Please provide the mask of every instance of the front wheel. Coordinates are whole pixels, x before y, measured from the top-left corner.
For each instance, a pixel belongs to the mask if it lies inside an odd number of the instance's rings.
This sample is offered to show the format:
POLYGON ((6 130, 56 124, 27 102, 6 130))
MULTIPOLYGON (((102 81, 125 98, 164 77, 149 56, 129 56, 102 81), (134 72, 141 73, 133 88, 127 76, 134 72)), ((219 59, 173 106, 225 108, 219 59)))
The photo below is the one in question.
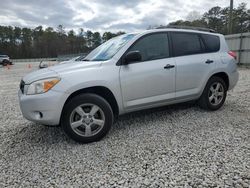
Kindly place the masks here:
POLYGON ((65 105, 62 116, 61 120, 61 124, 65 132, 69 137, 78 142, 87 143, 97 141, 104 137, 110 129, 113 123, 113 112, 111 107, 107 101, 101 97, 95 94, 83 94, 77 96, 72 99, 65 105))
POLYGON ((8 64, 11 65, 10 61, 9 61, 5 59, 3 61, 3 66, 7 66, 8 64))
POLYGON ((213 111, 218 109, 224 104, 227 94, 227 88, 225 83, 224 80, 219 77, 214 76, 208 80, 207 84, 198 102, 201 107, 207 110, 211 110, 213 111))

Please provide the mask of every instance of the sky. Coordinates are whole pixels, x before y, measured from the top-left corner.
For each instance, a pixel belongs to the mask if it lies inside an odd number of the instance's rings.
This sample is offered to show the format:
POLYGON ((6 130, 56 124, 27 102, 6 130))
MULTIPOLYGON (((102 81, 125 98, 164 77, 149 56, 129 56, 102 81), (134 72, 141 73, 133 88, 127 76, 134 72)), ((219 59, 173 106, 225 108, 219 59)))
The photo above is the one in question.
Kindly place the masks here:
MULTIPOLYGON (((108 31, 119 31, 132 32, 146 29, 150 26, 160 25, 164 25, 177 20, 186 18, 189 12, 196 11, 202 14, 212 7, 217 6, 225 7, 229 5, 230 0, 0 0, 0 25, 8 25, 34 28, 39 25, 46 27, 57 27, 60 23, 66 28, 75 30, 82 28, 86 31, 88 29, 101 32, 108 31)), ((248 3, 248 8, 250 8, 250 0, 235 0, 235 6, 242 2, 248 3)))

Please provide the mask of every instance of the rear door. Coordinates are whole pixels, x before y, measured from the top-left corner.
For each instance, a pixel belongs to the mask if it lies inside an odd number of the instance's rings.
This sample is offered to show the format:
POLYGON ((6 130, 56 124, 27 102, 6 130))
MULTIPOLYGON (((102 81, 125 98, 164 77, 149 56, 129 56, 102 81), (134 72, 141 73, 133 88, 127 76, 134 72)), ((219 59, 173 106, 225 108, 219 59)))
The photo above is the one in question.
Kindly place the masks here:
POLYGON ((186 32, 171 32, 171 36, 173 49, 173 53, 175 57, 176 63, 176 99, 187 98, 193 98, 199 95, 208 77, 215 68, 216 66, 216 55, 213 53, 208 53, 207 49, 208 50, 200 33, 186 32))

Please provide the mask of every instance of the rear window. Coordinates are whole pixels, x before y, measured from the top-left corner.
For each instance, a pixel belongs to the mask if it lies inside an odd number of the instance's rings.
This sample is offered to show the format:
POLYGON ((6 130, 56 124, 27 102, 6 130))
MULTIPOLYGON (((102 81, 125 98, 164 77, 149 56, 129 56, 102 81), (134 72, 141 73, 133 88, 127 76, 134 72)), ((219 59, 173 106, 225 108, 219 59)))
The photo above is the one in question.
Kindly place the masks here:
POLYGON ((201 34, 201 36, 206 46, 206 52, 215 52, 219 51, 220 47, 220 41, 218 36, 205 34, 201 34))
POLYGON ((202 42, 198 34, 194 33, 175 32, 174 32, 170 35, 172 35, 173 47, 173 51, 175 56, 179 56, 196 54, 203 53, 204 51, 202 46, 202 42))

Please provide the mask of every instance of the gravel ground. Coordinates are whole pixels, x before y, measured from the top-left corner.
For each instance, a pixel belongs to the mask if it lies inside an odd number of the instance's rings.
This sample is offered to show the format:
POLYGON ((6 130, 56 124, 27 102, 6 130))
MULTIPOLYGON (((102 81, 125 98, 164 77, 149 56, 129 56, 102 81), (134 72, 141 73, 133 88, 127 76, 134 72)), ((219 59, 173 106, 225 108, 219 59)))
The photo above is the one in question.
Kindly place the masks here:
POLYGON ((207 112, 192 104, 182 104, 134 113, 120 117, 106 137, 99 142, 84 145, 76 143, 65 136, 60 127, 47 127, 35 124, 24 119, 19 109, 17 94, 20 78, 25 74, 35 68, 34 64, 30 70, 26 64, 16 64, 10 69, 0 68, 0 187, 81 187, 193 187, 250 187, 250 69, 240 69, 240 79, 236 88, 228 93, 228 97, 224 106, 216 112, 207 112))

